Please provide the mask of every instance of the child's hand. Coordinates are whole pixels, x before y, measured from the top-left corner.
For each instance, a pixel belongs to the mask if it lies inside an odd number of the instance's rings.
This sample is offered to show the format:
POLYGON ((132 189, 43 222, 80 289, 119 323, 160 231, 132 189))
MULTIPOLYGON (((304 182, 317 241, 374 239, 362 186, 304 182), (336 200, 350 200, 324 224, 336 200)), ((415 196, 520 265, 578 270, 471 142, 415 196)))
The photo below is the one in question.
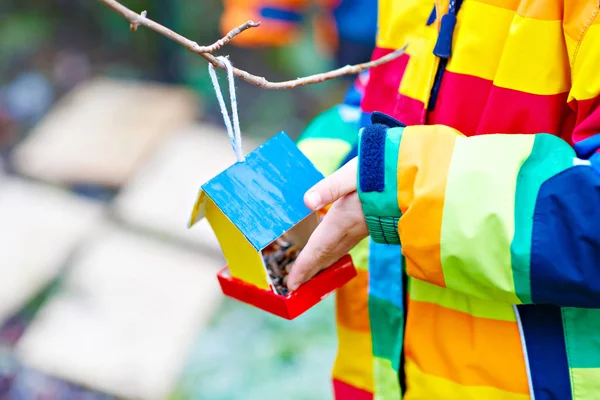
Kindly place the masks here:
POLYGON ((369 234, 359 198, 356 191, 357 169, 357 159, 355 158, 310 189, 305 195, 305 202, 308 207, 315 211, 329 204, 334 203, 322 221, 313 233, 308 242, 296 260, 288 278, 288 289, 294 290, 315 275, 321 270, 331 265, 354 247, 369 234))

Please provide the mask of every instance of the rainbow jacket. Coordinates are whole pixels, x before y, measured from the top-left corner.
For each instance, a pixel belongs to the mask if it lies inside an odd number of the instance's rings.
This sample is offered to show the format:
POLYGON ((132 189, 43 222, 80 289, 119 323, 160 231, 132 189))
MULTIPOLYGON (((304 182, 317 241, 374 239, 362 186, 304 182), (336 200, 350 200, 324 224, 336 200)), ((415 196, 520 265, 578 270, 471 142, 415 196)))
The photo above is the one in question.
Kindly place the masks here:
POLYGON ((360 274, 337 293, 338 355, 333 372, 335 396, 338 400, 397 399, 600 400, 600 134, 600 5, 597 0, 437 0, 379 0, 377 45, 373 59, 409 44, 405 55, 360 77, 347 101, 314 119, 298 142, 300 147, 324 173, 330 173, 354 155, 359 156, 358 190, 371 236, 351 252, 360 274))

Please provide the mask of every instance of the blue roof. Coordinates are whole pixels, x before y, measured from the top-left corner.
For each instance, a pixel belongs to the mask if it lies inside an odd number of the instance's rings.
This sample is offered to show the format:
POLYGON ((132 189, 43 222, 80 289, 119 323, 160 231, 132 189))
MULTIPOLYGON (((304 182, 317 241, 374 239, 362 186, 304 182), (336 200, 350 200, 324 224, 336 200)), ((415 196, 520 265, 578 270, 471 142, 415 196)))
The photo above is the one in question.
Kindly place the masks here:
POLYGON ((246 156, 246 160, 233 165, 203 185, 202 189, 220 209, 238 228, 257 250, 262 249, 310 214, 311 210, 305 206, 303 199, 305 192, 324 177, 285 133, 281 132, 246 156))

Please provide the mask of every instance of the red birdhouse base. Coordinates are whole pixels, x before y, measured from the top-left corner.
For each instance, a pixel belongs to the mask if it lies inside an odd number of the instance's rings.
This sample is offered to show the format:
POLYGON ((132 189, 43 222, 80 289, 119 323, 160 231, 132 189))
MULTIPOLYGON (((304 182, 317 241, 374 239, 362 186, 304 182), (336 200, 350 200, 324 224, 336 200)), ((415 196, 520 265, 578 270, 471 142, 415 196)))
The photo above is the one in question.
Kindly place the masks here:
POLYGON ((287 296, 279 295, 270 290, 261 289, 236 278, 231 277, 228 267, 223 268, 217 275, 222 290, 225 295, 256 307, 285 319, 292 320, 312 307, 333 291, 339 288, 355 277, 357 273, 350 256, 346 255, 331 266, 321 272, 287 296))

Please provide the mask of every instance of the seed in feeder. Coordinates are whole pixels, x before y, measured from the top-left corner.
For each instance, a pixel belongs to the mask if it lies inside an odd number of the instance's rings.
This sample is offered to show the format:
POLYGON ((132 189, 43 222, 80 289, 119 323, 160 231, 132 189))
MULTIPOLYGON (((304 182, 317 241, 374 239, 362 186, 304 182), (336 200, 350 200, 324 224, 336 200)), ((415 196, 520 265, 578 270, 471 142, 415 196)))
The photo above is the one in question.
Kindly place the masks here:
POLYGON ((299 251, 297 247, 293 245, 290 241, 282 238, 278 238, 263 250, 263 258, 272 283, 277 294, 285 296, 289 293, 289 289, 287 287, 287 277, 290 272, 294 262, 298 255, 299 251))
POLYGON ((298 248, 292 245, 286 251, 286 256, 288 259, 295 260, 297 257, 299 252, 298 248))

